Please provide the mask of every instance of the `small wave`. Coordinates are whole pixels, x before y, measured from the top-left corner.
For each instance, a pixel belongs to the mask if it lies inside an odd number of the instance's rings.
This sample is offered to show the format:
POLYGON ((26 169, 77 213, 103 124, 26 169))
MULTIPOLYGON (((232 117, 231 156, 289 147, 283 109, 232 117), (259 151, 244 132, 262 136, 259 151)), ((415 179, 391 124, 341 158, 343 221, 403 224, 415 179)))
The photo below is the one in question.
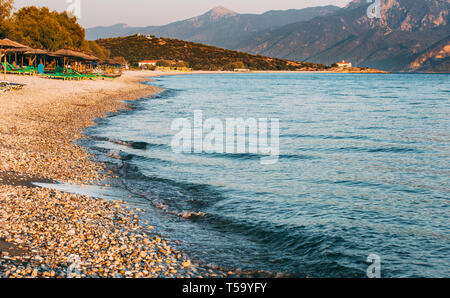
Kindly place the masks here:
POLYGON ((166 213, 172 215, 173 215, 186 219, 191 219, 201 217, 205 217, 206 213, 199 211, 183 211, 179 212, 172 210, 171 209, 168 205, 159 201, 153 201, 153 205, 157 208, 162 210, 166 213))
POLYGON ((207 215, 203 212, 199 211, 200 212, 188 211, 183 211, 183 212, 176 214, 180 217, 181 217, 185 219, 189 219, 193 217, 203 217, 207 215))
POLYGON ((148 144, 149 143, 143 142, 124 141, 111 139, 108 141, 115 144, 126 146, 135 149, 145 150, 147 148, 148 144))
POLYGON ((320 135, 302 134, 287 134, 282 136, 282 137, 291 138, 308 138, 327 139, 334 139, 338 140, 351 139, 362 140, 366 140, 370 139, 369 137, 360 135, 341 136, 329 135, 320 135))
POLYGON ((381 152, 394 153, 423 153, 423 151, 418 149, 412 148, 393 147, 388 147, 386 148, 377 148, 369 149, 365 150, 368 152, 375 153, 381 152))
POLYGON ((265 156, 257 154, 249 153, 204 153, 200 155, 203 155, 207 157, 230 158, 228 159, 241 159, 252 160, 259 159, 265 156))
POLYGON ((198 210, 206 207, 222 199, 222 195, 210 185, 204 184, 198 184, 188 183, 152 176, 148 176, 142 173, 137 166, 129 163, 122 163, 117 173, 122 177, 123 186, 130 192, 143 197, 149 200, 157 207, 169 213, 177 216, 185 210, 198 210))
POLYGON ((136 141, 126 141, 117 139, 113 139, 105 137, 94 136, 90 138, 94 139, 93 140, 109 142, 112 143, 128 147, 135 149, 144 150, 148 148, 146 147, 155 147, 160 145, 158 144, 150 144, 146 142, 136 141))
POLYGON ((124 161, 131 160, 133 157, 133 155, 125 153, 125 152, 118 150, 110 150, 107 154, 108 157, 115 159, 124 161))
MULTIPOLYGON (((165 99, 174 97, 174 96, 182 90, 174 89, 168 89, 164 88, 162 91, 152 95, 151 95, 145 98, 150 99, 165 99)), ((153 85, 155 83, 153 82, 149 82, 149 85, 153 85)), ((164 86, 159 86, 162 87, 164 86)))
POLYGON ((390 128, 379 126, 370 126, 368 127, 361 127, 358 129, 367 130, 387 130, 390 128))
POLYGON ((336 148, 324 149, 324 151, 337 152, 358 152, 379 153, 423 153, 423 151, 418 149, 413 148, 395 147, 384 147, 372 148, 350 147, 339 147, 341 148, 336 148))
MULTIPOLYGON (((219 158, 233 159, 244 160, 259 160, 262 158, 266 158, 270 156, 268 155, 250 153, 202 153, 201 155, 206 156, 204 157, 219 158)), ((294 160, 302 160, 317 159, 317 157, 313 156, 306 155, 288 154, 280 154, 282 155, 278 155, 278 159, 281 160, 285 159, 294 160)))

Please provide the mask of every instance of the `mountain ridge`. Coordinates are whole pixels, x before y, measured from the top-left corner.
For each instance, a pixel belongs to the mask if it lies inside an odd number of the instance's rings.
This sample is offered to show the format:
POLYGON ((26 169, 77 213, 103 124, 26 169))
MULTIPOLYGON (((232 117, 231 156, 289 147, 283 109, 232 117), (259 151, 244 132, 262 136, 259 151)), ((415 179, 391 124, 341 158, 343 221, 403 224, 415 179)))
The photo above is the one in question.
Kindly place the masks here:
POLYGON ((89 40, 95 40, 101 38, 109 38, 142 34, 154 35, 159 37, 174 38, 207 44, 230 49, 238 47, 241 40, 248 38, 253 34, 263 30, 277 27, 299 21, 304 21, 320 15, 325 15, 333 13, 341 9, 336 6, 328 5, 301 9, 279 10, 273 10, 260 14, 239 14, 221 6, 216 7, 199 16, 161 26, 135 27, 129 27, 122 24, 118 24, 110 26, 96 27, 86 29, 86 38, 89 40))
MULTIPOLYGON (((390 71, 418 71, 423 68, 410 64, 424 51, 450 34, 450 0, 381 0, 381 19, 367 17, 367 8, 372 4, 357 0, 352 2, 345 8, 335 14, 323 17, 317 17, 309 21, 290 24, 271 30, 261 32, 242 44, 237 50, 274 57, 302 61, 313 61, 317 63, 329 64, 343 59, 348 60, 359 66, 384 69, 390 71)), ((449 72, 450 68, 446 69, 440 68, 440 72, 449 72)))
MULTIPOLYGON (((381 18, 369 18, 366 11, 376 1, 354 0, 345 7, 323 6, 295 10, 269 11, 262 14, 239 14, 223 7, 217 7, 200 16, 162 26, 135 28, 120 24, 110 27, 102 27, 100 31, 109 31, 118 36, 134 35, 139 33, 185 40, 253 54, 298 61, 303 61, 331 65, 337 61, 346 60, 350 61, 356 66, 380 69, 391 71, 405 71, 450 72, 450 64, 447 56, 450 43, 446 37, 450 36, 450 0, 380 0, 381 18)), ((86 33, 96 33, 91 28, 86 33)))

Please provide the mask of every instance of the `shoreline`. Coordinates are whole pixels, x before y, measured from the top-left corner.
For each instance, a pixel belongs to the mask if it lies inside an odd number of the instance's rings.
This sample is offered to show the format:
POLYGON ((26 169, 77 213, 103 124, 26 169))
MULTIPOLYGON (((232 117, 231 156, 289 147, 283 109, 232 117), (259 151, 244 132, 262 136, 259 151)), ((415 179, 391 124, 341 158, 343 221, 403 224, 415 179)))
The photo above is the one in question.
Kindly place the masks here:
POLYGON ((41 182, 57 181, 81 185, 93 183, 107 177, 104 166, 96 161, 85 149, 75 143, 84 136, 82 130, 95 124, 94 120, 105 116, 109 113, 128 109, 127 101, 133 101, 161 91, 158 87, 143 85, 147 78, 168 74, 129 71, 115 81, 88 81, 78 82, 56 81, 35 77, 7 76, 8 80, 27 84, 23 90, 0 94, 0 115, 4 124, 0 129, 0 177, 0 276, 5 277, 69 277, 68 267, 73 264, 69 256, 74 255, 80 258, 79 277, 196 277, 197 272, 192 263, 170 247, 169 241, 151 235, 152 227, 139 221, 138 211, 129 209, 124 201, 112 202, 103 199, 71 194, 51 189, 32 187, 31 182, 41 182))
MULTIPOLYGON (((111 217, 127 218, 122 223, 107 219, 107 225, 126 231, 145 230, 140 224, 136 214, 128 209, 125 202, 108 202, 104 199, 71 194, 56 190, 37 187, 31 182, 58 182, 81 185, 92 185, 110 175, 102 163, 97 162, 77 141, 86 137, 82 132, 86 128, 95 125, 95 119, 102 118, 111 113, 129 109, 131 105, 125 101, 136 101, 143 97, 161 92, 160 88, 142 84, 152 78, 175 75, 237 73, 233 72, 201 71, 190 72, 126 71, 124 76, 113 81, 57 81, 34 77, 7 76, 8 81, 27 84, 23 90, 0 94, 0 115, 4 124, 0 129, 0 211, 0 238, 3 247, 9 247, 22 253, 12 258, 5 249, 0 249, 0 275, 15 277, 66 277, 64 270, 71 264, 66 260, 70 254, 80 255, 82 262, 90 265, 82 268, 82 277, 108 277, 122 276, 143 277, 166 276, 194 276, 197 271, 188 260, 183 260, 180 253, 171 249, 167 242, 157 237, 153 239, 147 238, 148 230, 139 235, 140 242, 134 237, 127 242, 127 246, 151 256, 152 261, 142 263, 152 264, 145 270, 124 270, 118 265, 110 270, 111 265, 101 266, 92 261, 93 254, 106 265, 106 256, 99 256, 92 242, 99 238, 106 238, 106 247, 115 247, 117 235, 109 233, 98 220, 97 215, 88 211, 94 209, 111 217), (63 210, 53 210, 51 206, 60 205, 61 201, 76 213, 82 214, 87 221, 97 221, 97 226, 87 228, 85 223, 78 223, 80 230, 67 227, 67 223, 74 219, 63 210), (68 237, 80 239, 80 246, 76 249, 66 249, 68 237), (145 247, 159 250, 162 246, 167 255, 155 257, 145 247), (85 230, 98 230, 102 235, 86 239, 85 230), (173 266, 151 268, 156 261, 165 262, 173 266), (48 224, 48 218, 61 217, 63 222, 48 224), (82 241, 88 241, 88 255, 84 255, 82 241), (23 221, 24 214, 34 220, 23 221), (80 201, 84 202, 82 207, 76 205, 80 201), (48 247, 47 241, 52 241, 52 246, 48 247), (43 218, 36 214, 47 214, 43 218), (42 232, 42 226, 49 226, 42 232), (168 255, 177 255, 168 259, 168 255)), ((299 73, 295 72, 249 72, 254 73, 299 73)), ((300 73, 325 73, 313 71, 300 73)))
POLYGON ((141 84, 157 77, 178 75, 236 73, 211 71, 178 72, 146 71, 126 71, 122 77, 113 80, 87 81, 63 81, 32 77, 8 75, 7 81, 26 85, 22 90, 0 93, 0 117, 4 124, 0 129, 0 277, 64 278, 68 276, 67 269, 71 264, 70 255, 79 256, 81 260, 80 277, 207 277, 228 276, 235 273, 221 270, 215 271, 195 266, 183 253, 170 248, 170 239, 162 239, 152 232, 153 228, 148 222, 141 225, 138 214, 142 210, 130 210, 125 200, 108 201, 104 198, 70 193, 60 190, 40 187, 32 183, 54 184, 59 183, 83 186, 100 184, 98 182, 112 177, 112 173, 80 144, 79 140, 90 137, 84 135, 84 129, 96 125, 95 120, 132 108, 132 102, 164 90, 158 87, 141 84), (114 252, 104 255, 104 248, 111 248, 114 252), (122 248, 128 252, 124 255, 119 254, 122 248), (120 242, 116 239, 128 239, 120 242), (69 243, 75 241, 75 247, 69 243), (59 218, 57 222, 50 219, 59 218))

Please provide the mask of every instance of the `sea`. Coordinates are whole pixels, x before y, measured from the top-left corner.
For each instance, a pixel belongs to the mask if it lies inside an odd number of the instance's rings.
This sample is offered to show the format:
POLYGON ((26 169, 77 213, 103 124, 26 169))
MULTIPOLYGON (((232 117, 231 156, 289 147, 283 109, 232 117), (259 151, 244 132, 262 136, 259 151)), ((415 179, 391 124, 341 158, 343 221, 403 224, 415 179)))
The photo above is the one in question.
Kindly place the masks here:
MULTIPOLYGON (((233 74, 194 74, 154 78, 145 83, 161 87, 163 92, 130 103, 131 109, 108 115, 84 133, 92 137, 82 142, 97 159, 106 163, 116 176, 110 187, 124 192, 123 199, 133 206, 143 210, 142 217, 150 222, 154 232, 168 239, 194 262, 215 268, 245 272, 252 276, 300 277, 422 277, 450 277, 450 74, 415 74, 239 73, 233 74), (225 127, 227 119, 277 120, 278 134, 268 121, 268 141, 278 146, 277 159, 270 163, 262 163, 265 152, 252 150, 248 147, 246 152, 186 150, 175 150, 174 141, 181 129, 177 122, 195 124, 195 112, 201 112, 201 125, 209 118, 225 127)), ((243 138, 249 143, 251 132, 249 128, 243 138)), ((207 135, 208 128, 202 125, 201 130, 207 135)), ((197 135, 192 143, 203 140, 197 135)))

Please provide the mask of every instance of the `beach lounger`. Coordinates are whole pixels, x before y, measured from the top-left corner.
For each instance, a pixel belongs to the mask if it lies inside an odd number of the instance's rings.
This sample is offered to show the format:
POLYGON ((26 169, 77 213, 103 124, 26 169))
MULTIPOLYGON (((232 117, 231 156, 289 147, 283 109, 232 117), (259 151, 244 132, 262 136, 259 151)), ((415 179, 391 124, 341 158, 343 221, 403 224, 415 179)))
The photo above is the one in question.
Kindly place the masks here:
POLYGON ((79 76, 67 73, 64 73, 64 69, 62 67, 58 66, 55 68, 55 72, 49 72, 41 74, 40 76, 44 78, 54 79, 69 80, 79 80, 81 79, 79 76))
POLYGON ((65 74, 64 71, 61 67, 57 67, 54 73, 47 73, 41 74, 42 77, 47 78, 53 79, 72 80, 84 80, 89 79, 96 80, 98 77, 94 75, 83 75, 76 71, 70 69, 66 70, 65 74))
POLYGON ((79 76, 82 79, 86 79, 97 80, 98 78, 99 77, 94 74, 82 74, 75 70, 69 69, 68 72, 68 74, 75 76, 79 76))
POLYGON ((27 75, 33 75, 36 73, 36 69, 34 67, 30 67, 30 66, 23 69, 18 69, 14 67, 14 66, 8 63, 5 64, 3 61, 2 65, 4 70, 6 67, 6 71, 8 74, 27 75))
POLYGON ((26 85, 24 84, 12 83, 5 81, 0 81, 0 92, 3 92, 15 90, 20 90, 26 85))
POLYGON ((81 80, 82 78, 78 76, 69 75, 61 73, 46 73, 41 75, 44 78, 54 79, 71 80, 81 80))

